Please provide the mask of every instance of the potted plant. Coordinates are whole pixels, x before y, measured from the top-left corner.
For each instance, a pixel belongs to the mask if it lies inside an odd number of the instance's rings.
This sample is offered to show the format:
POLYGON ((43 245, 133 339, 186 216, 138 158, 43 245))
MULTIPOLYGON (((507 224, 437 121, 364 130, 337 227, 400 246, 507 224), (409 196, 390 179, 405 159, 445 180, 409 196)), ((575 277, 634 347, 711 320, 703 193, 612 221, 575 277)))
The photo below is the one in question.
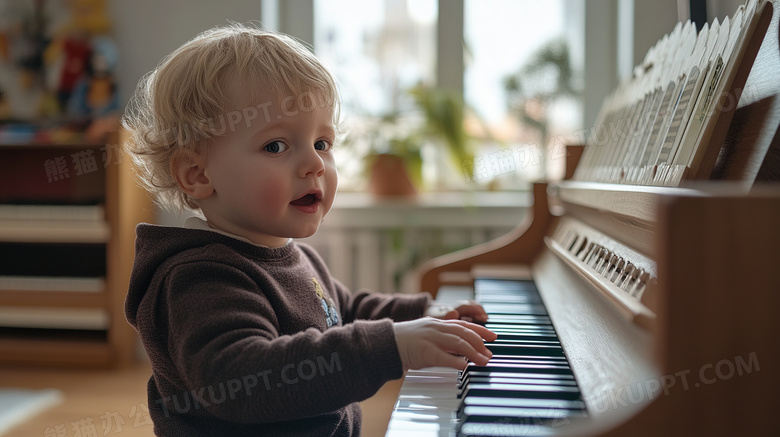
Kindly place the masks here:
POLYGON ((473 153, 471 149, 472 138, 467 132, 464 125, 465 113, 467 108, 461 96, 452 92, 440 89, 419 85, 409 91, 424 118, 423 135, 431 139, 439 145, 444 147, 445 153, 450 159, 456 168, 461 168, 464 163, 473 159, 473 153))
MULTIPOLYGON (((368 142, 368 151, 364 153, 365 167, 369 180, 369 191, 378 196, 414 196, 422 186, 422 170, 423 166, 422 151, 427 143, 441 148, 443 155, 449 158, 456 168, 461 168, 464 162, 473 158, 470 148, 471 138, 464 129, 464 119, 465 105, 460 97, 442 90, 420 85, 408 91, 418 111, 414 113, 403 114, 395 112, 383 116, 364 126, 369 131, 362 135, 364 140, 368 142)), ((360 134, 353 133, 346 141, 348 145, 358 143, 360 134)))
POLYGON ((406 119, 397 114, 390 114, 380 118, 371 133, 370 149, 365 158, 365 169, 368 174, 369 191, 376 196, 415 196, 418 188, 422 185, 422 156, 421 151, 424 141, 413 120, 406 119))

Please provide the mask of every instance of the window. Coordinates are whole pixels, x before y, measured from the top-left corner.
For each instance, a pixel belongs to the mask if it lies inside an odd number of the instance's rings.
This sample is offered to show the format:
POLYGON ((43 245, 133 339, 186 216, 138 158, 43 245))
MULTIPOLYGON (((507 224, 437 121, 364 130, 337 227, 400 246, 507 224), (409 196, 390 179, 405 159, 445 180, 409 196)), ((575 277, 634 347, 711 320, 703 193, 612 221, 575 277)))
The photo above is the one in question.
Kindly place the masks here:
MULTIPOLYGON (((423 176, 436 180, 437 188, 470 189, 526 189, 529 182, 548 175, 562 172, 560 136, 580 129, 582 111, 577 96, 560 93, 552 97, 550 87, 556 83, 556 70, 548 65, 540 67, 534 76, 519 72, 532 61, 539 50, 567 40, 566 33, 571 31, 571 20, 582 20, 570 5, 582 0, 464 0, 460 2, 424 0, 314 0, 314 47, 317 54, 332 70, 340 86, 343 99, 342 112, 349 132, 360 132, 359 138, 366 143, 336 149, 342 189, 361 189, 363 165, 357 157, 371 148, 369 136, 376 130, 376 118, 397 112, 414 118, 415 104, 407 91, 419 83, 435 86, 437 69, 459 69, 463 74, 463 97, 469 108, 466 123, 468 132, 477 138, 473 167, 475 172, 471 178, 459 168, 442 166, 443 156, 435 153, 433 148, 423 148, 423 176), (463 16, 462 39, 449 38, 445 41, 436 41, 439 16, 452 16, 453 12, 463 16), (436 51, 446 43, 451 48, 462 43, 465 51, 463 65, 436 65, 436 51), (544 134, 530 125, 520 123, 519 109, 544 124, 544 134), (531 77, 532 87, 524 82, 521 94, 506 83, 513 75, 524 80, 531 77), (462 11, 441 11, 438 8, 459 8, 462 4, 462 11), (526 92, 535 86, 542 88, 535 94, 526 92)), ((582 60, 572 59, 570 65, 582 65, 582 60)), ((575 67, 574 82, 578 79, 575 67)))
POLYGON ((348 147, 335 148, 342 189, 363 189, 363 161, 354 157, 365 156, 373 148, 382 146, 373 143, 382 140, 376 136, 379 129, 377 120, 395 113, 409 113, 414 104, 406 91, 420 83, 435 84, 435 67, 437 0, 314 0, 314 46, 318 56, 331 70, 339 84, 343 101, 342 114, 349 131, 348 147))
MULTIPOLYGON (((493 188, 509 189, 518 187, 558 171, 561 143, 556 144, 556 136, 576 131, 581 123, 581 110, 576 99, 561 90, 556 90, 559 74, 550 57, 538 62, 540 51, 569 52, 565 37, 565 0, 549 0, 542 2, 531 0, 464 0, 464 39, 467 52, 464 79, 464 97, 480 119, 471 121, 472 127, 484 140, 477 155, 477 163, 482 165, 482 172, 475 175, 477 182, 487 183, 493 188), (519 91, 510 92, 508 82, 511 78, 522 83, 519 91), (529 117, 543 126, 520 122, 521 116, 529 117), (535 62, 540 64, 538 74, 532 74, 528 71, 535 62), (518 114, 521 105, 525 114, 518 114)), ((554 57, 555 62, 567 62, 554 57)), ((577 74, 571 79, 577 81, 577 74)))
POLYGON ((435 80, 435 41, 437 5, 435 0, 318 0, 314 2, 315 22, 315 36, 314 44, 317 54, 329 67, 340 84, 344 105, 345 116, 381 115, 409 108, 409 102, 403 92, 421 82, 433 84, 435 80))

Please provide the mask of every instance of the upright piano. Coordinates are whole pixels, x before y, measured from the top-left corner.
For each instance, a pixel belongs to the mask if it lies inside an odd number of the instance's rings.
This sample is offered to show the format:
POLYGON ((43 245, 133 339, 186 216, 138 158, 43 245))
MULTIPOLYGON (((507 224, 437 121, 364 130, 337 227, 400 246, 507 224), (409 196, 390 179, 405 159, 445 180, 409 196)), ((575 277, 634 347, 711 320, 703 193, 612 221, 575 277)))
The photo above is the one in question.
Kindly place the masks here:
POLYGON ((605 100, 596 127, 612 135, 594 133, 588 144, 567 149, 567 177, 562 181, 534 184, 532 214, 505 237, 431 260, 421 269, 421 289, 433 293, 438 301, 474 299, 484 304, 490 318, 486 326, 500 334, 489 346, 495 354, 486 367, 470 363, 462 370, 431 368, 406 373, 387 431, 386 437, 434 436, 453 437, 543 435, 621 436, 780 435, 780 365, 780 316, 780 96, 779 1, 750 0, 724 22, 713 21, 699 31, 690 23, 681 23, 653 47, 631 77, 605 100))

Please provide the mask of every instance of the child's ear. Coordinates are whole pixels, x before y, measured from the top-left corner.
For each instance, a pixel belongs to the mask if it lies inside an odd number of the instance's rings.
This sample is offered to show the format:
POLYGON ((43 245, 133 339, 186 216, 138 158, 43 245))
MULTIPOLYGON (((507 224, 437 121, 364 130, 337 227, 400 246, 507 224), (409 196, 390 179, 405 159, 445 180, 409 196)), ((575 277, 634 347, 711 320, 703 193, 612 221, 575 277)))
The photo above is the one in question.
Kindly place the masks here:
POLYGON ((188 195, 197 199, 202 200, 209 197, 213 194, 214 189, 205 171, 206 160, 204 156, 192 150, 187 149, 183 149, 176 152, 171 160, 171 171, 175 178, 180 188, 188 195))

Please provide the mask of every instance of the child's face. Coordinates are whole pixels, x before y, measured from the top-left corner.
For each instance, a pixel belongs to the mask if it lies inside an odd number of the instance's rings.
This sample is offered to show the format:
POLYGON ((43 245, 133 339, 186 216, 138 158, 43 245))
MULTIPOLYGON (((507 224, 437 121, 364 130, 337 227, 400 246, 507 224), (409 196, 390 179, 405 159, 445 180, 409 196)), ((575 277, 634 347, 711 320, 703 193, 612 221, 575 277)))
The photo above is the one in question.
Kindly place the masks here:
POLYGON ((332 149, 335 138, 332 107, 321 108, 318 104, 305 108, 282 106, 285 101, 275 98, 262 99, 244 108, 258 108, 257 117, 251 120, 252 110, 242 110, 242 119, 212 146, 205 155, 205 174, 213 189, 212 194, 201 201, 201 208, 210 225, 246 238, 258 244, 274 247, 284 246, 289 238, 301 238, 313 235, 332 205, 337 187, 337 175, 332 149))

